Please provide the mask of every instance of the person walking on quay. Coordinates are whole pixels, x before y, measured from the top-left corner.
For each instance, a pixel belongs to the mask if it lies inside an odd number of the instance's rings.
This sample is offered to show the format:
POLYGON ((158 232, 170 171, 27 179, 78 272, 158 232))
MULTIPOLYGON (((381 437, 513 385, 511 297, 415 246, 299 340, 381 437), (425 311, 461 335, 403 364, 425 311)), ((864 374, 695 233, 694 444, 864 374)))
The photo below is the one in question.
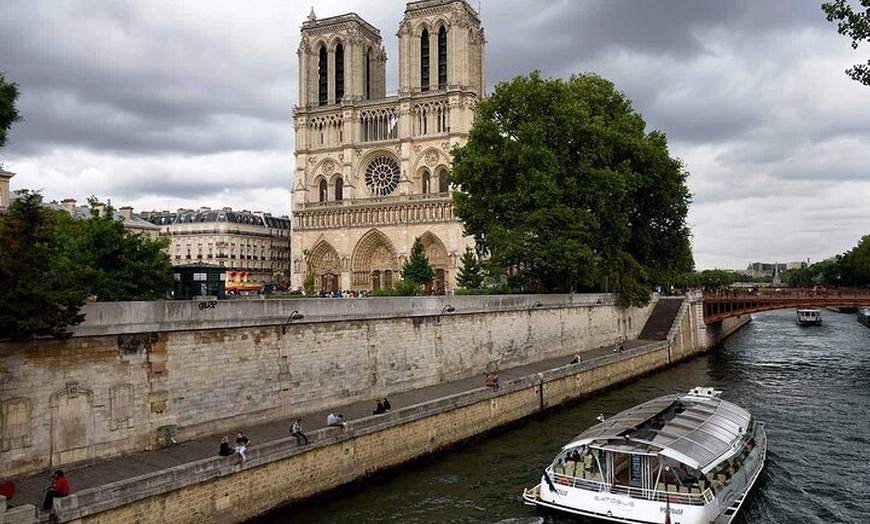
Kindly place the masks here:
POLYGON ((308 445, 309 441, 307 437, 304 433, 301 425, 302 419, 298 418, 291 426, 290 431, 291 435, 295 436, 297 440, 297 445, 301 446, 304 445, 308 445))
POLYGON ((251 441, 243 434, 243 432, 239 431, 236 438, 235 443, 235 447, 234 451, 240 456, 242 465, 246 462, 246 451, 251 441))
POLYGON ((46 488, 46 492, 43 504, 43 510, 50 511, 53 507, 53 502, 54 498, 67 497, 70 492, 69 484, 62 470, 57 470, 52 476, 51 484, 46 488))

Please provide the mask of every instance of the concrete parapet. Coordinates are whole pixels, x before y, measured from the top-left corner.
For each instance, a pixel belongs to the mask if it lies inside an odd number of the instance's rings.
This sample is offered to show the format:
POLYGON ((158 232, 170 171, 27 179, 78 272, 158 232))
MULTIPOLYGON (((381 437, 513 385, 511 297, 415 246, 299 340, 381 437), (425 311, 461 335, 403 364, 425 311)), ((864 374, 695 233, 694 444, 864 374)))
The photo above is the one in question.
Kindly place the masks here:
MULTIPOLYGON (((40 520, 38 511, 36 507, 30 504, 6 508, 5 512, 0 511, 0 524, 39 524, 40 520)), ((1 502, 0 507, 5 507, 5 498, 1 502)))
POLYGON ((356 299, 303 298, 245 300, 237 301, 193 301, 105 302, 88 303, 82 309, 86 320, 73 330, 73 337, 116 335, 139 333, 268 326, 280 327, 285 324, 294 311, 304 314, 304 319, 293 323, 337 322, 335 321, 419 317, 438 317, 448 303, 455 308, 453 315, 516 311, 559 309, 574 307, 605 306, 611 307, 616 303, 614 294, 550 294, 546 295, 503 295, 404 297, 375 297, 356 299))

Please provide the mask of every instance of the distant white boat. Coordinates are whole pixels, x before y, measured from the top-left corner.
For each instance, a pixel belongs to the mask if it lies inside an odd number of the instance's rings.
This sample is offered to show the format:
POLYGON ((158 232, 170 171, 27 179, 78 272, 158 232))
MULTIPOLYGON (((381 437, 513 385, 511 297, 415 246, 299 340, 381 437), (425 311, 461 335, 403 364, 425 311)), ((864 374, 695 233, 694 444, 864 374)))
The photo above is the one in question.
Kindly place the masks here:
POLYGON ((796 310, 796 321, 800 326, 821 325, 822 322, 820 309, 813 307, 803 307, 796 310))
POLYGON ((766 459, 767 437, 763 423, 759 422, 746 410, 720 398, 721 391, 697 386, 686 394, 663 396, 628 409, 589 428, 567 444, 545 470, 539 484, 523 491, 524 503, 542 508, 614 522, 638 524, 672 522, 686 524, 727 524, 732 521, 763 468, 766 459))

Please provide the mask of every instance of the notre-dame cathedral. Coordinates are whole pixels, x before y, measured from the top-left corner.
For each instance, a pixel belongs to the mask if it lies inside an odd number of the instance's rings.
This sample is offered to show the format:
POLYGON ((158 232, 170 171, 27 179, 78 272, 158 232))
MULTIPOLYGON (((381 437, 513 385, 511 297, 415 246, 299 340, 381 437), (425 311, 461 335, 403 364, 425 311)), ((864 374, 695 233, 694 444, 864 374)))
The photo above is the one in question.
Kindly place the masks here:
POLYGON ((448 293, 456 287, 455 278, 462 253, 474 240, 463 236, 462 224, 455 218, 447 180, 452 146, 464 145, 485 89, 483 57, 485 40, 478 13, 463 0, 424 0, 407 3, 397 34, 399 39, 398 94, 386 95, 386 55, 379 30, 354 13, 318 19, 313 11, 302 25, 299 49, 299 104, 294 110, 296 137, 296 160, 293 189, 292 286, 302 287, 307 275, 314 275, 315 290, 368 290, 390 287, 400 279, 400 270, 410 253, 415 237, 420 237, 431 265, 436 271, 435 291, 448 293))

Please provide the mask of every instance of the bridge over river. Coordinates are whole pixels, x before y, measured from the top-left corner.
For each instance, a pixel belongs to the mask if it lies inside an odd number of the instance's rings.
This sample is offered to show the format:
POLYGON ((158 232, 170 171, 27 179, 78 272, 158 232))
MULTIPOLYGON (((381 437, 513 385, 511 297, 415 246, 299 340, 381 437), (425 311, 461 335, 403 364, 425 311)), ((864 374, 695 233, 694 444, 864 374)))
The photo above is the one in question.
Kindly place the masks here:
POLYGON ((738 289, 707 292, 703 293, 703 313, 705 325, 713 324, 727 318, 765 311, 803 307, 820 307, 857 308, 870 306, 870 289, 843 288, 823 290, 780 288, 765 288, 753 291, 738 289))

